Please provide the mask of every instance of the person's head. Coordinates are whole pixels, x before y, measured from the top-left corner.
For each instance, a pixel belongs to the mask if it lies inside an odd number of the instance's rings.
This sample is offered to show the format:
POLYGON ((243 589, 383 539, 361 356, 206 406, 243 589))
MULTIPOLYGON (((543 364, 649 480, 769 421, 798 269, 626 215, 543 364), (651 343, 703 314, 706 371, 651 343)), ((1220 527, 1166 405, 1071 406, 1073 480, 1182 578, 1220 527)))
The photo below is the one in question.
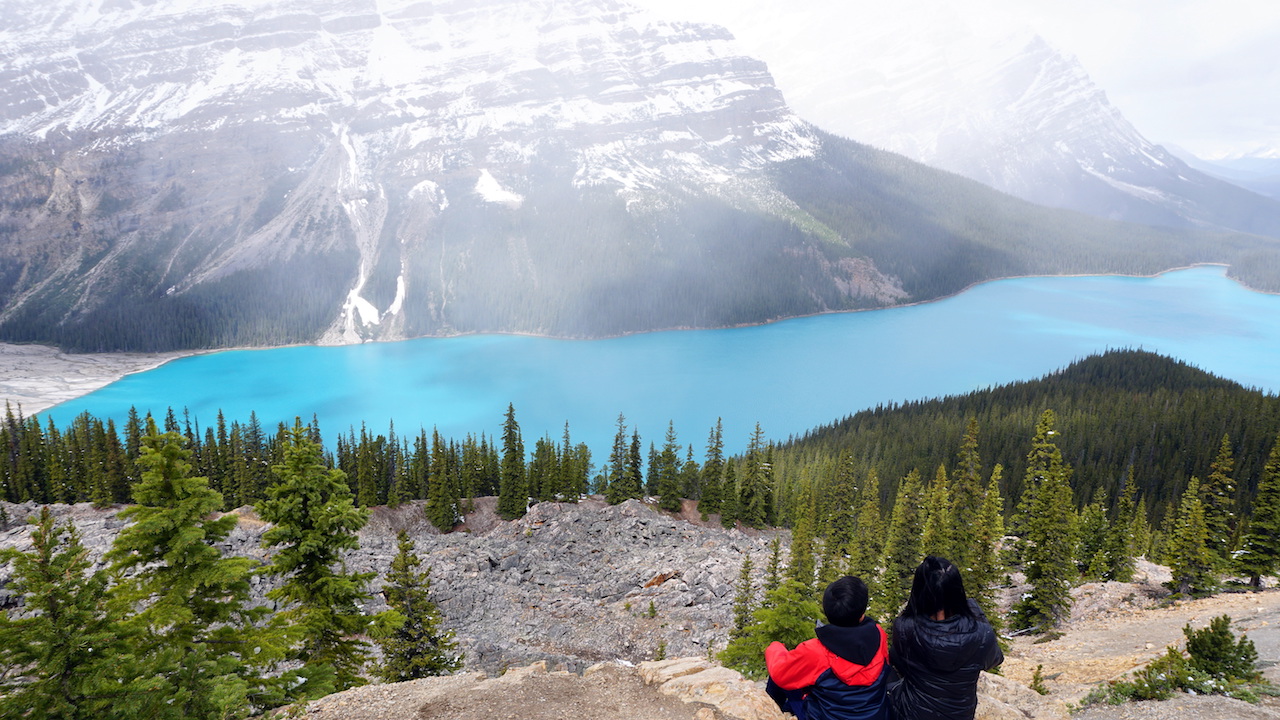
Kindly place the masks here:
POLYGON ((861 622, 867 609, 869 595, 867 585, 860 579, 853 576, 844 576, 831 583, 823 593, 823 611, 829 623, 836 626, 854 626, 861 622))
POLYGON ((927 556, 915 571, 911 592, 903 613, 904 616, 932 617, 941 611, 946 618, 955 615, 971 615, 962 579, 959 570, 947 559, 935 556, 927 556))

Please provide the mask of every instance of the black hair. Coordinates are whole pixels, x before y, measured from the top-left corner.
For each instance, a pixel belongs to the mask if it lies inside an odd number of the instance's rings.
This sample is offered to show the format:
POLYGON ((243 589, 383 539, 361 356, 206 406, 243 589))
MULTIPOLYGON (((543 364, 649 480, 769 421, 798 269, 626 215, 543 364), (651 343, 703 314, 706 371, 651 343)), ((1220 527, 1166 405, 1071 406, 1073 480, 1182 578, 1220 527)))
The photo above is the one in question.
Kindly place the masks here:
POLYGON ((822 601, 824 614, 831 625, 848 627, 857 625, 862 619, 867 609, 869 594, 867 586, 860 578, 852 576, 844 576, 831 583, 824 592, 822 601))
POLYGON ((926 557, 915 570, 911 593, 902 614, 906 617, 931 617, 941 610, 947 618, 956 615, 972 616, 961 575, 958 569, 947 559, 931 555, 926 557))

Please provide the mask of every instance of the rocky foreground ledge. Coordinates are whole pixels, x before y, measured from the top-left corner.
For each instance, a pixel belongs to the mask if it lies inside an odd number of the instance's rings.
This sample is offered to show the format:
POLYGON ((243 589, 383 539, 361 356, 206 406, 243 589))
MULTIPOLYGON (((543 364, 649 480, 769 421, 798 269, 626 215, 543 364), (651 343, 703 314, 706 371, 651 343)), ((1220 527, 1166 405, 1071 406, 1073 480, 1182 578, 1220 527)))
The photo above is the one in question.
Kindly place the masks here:
MULTIPOLYGON (((614 662, 595 664, 579 674, 561 670, 549 670, 545 661, 513 669, 494 679, 477 673, 355 688, 307 704, 304 716, 313 720, 560 720, 565 717, 586 720, 780 720, 787 718, 765 693, 762 684, 745 679, 738 673, 700 658, 679 658, 631 665, 614 662)), ((1068 717, 1062 706, 1004 678, 984 674, 980 687, 980 701, 975 720, 1064 720, 1068 717)))

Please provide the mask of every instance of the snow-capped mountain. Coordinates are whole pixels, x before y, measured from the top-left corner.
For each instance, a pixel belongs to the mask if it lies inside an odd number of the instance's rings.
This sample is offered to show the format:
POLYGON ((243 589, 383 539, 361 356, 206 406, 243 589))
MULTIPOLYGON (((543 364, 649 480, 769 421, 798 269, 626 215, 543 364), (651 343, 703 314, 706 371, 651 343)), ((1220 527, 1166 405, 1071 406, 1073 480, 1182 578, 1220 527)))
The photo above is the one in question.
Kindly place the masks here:
POLYGON ((756 42, 763 56, 776 66, 784 90, 808 120, 830 131, 943 168, 1036 203, 1073 209, 1102 217, 1169 226, 1219 227, 1280 237, 1280 206, 1192 169, 1133 127, 1091 78, 1079 61, 1029 30, 983 27, 959 7, 926 0, 909 4, 915 10, 882 22, 859 22, 852 11, 839 26, 839 40, 821 28, 792 28, 756 42))
MULTIPOLYGON (((400 335, 410 306, 418 312, 410 332, 450 330, 446 309, 458 274, 476 266, 478 247, 455 251, 437 238, 453 207, 493 205, 497 215, 518 209, 537 184, 652 204, 683 188, 737 197, 766 164, 814 154, 813 134, 787 108, 762 63, 735 53, 729 33, 717 27, 663 22, 612 0, 486 0, 478 3, 405 0, 243 0, 198 6, 179 1, 6 0, 0 44, 6 70, 0 77, 0 131, 7 153, 29 170, 50 175, 54 190, 43 211, 20 213, 47 236, 54 262, 41 273, 22 272, 6 319, 54 286, 80 283, 71 313, 90 311, 117 276, 123 257, 159 253, 152 290, 180 296, 236 273, 307 256, 326 256, 325 273, 348 274, 341 316, 327 332, 333 341, 400 335), (86 234, 106 249, 83 282, 71 278, 84 272, 86 234), (102 227, 94 220, 105 208, 128 227, 102 227)), ((527 280, 537 264, 519 241, 487 242, 514 274, 527 280)))
POLYGON ((617 0, 241 0, 195 5, 184 0, 0 0, 0 340, 49 342, 83 350, 360 341, 484 330, 587 336, 676 327, 718 327, 836 309, 875 307, 944 295, 991 276, 1051 272, 1149 272, 1197 261, 1231 262, 1250 244, 1109 225, 1020 203, 977 185, 817 131, 789 110, 763 62, 743 55, 722 27, 666 21, 617 0))

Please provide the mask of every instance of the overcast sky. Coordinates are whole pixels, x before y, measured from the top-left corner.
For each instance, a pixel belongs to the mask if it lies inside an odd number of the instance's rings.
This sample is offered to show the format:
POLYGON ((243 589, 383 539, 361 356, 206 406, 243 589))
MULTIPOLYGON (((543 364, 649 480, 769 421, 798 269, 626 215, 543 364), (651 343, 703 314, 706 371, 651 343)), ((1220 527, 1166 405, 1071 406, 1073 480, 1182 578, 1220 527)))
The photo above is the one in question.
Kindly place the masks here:
MULTIPOLYGON (((965 0, 948 8, 970 20, 970 28, 997 34, 1021 30, 1039 33, 1064 53, 1075 55, 1109 99, 1143 135, 1154 142, 1175 144, 1206 158, 1267 148, 1280 150, 1280 0, 1076 0, 1069 2, 1038 0, 965 0)), ((776 40, 780 33, 801 31, 830 47, 830 62, 839 62, 842 36, 857 36, 844 30, 862 23, 923 23, 922 5, 940 0, 634 0, 670 18, 715 22, 730 28, 748 51, 781 68, 787 47, 776 40)), ((774 70, 780 86, 788 92, 788 73, 774 70)))

